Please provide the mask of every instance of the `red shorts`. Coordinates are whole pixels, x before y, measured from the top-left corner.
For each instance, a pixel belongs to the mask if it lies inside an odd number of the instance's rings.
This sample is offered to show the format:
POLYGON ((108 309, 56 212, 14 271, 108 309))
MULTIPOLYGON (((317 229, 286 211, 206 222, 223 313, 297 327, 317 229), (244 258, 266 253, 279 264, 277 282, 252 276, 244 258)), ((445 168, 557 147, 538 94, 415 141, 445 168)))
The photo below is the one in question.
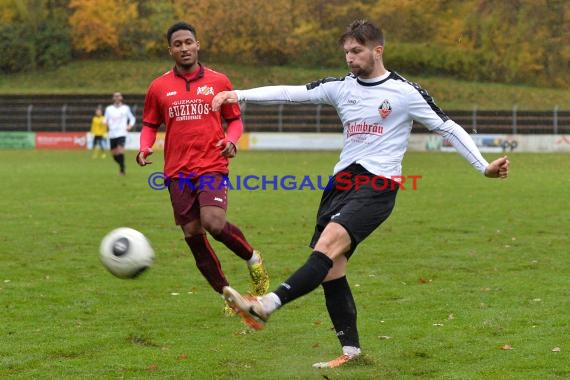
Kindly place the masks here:
POLYGON ((198 178, 186 179, 170 178, 168 186, 170 196, 174 214, 174 218, 177 225, 184 225, 200 218, 200 208, 206 206, 215 206, 227 210, 227 193, 228 187, 227 182, 227 175, 216 173, 205 174, 198 178))

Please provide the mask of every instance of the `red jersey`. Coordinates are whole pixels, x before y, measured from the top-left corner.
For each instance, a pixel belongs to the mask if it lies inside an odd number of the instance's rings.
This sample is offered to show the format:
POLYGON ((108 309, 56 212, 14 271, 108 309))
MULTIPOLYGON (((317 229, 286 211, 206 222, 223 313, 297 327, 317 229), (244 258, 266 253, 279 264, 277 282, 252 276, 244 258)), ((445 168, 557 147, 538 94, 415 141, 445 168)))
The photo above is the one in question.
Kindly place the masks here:
POLYGON ((226 136, 220 118, 228 121, 240 118, 241 112, 238 104, 224 104, 219 112, 212 112, 211 103, 214 95, 222 91, 232 90, 231 82, 225 75, 199 65, 199 69, 195 72, 184 76, 178 73, 175 68, 155 79, 150 85, 145 98, 143 117, 143 125, 157 129, 164 123, 166 127, 164 150, 164 173, 171 178, 178 178, 180 174, 194 178, 207 173, 228 173, 228 159, 221 155, 221 149, 215 145, 226 136))

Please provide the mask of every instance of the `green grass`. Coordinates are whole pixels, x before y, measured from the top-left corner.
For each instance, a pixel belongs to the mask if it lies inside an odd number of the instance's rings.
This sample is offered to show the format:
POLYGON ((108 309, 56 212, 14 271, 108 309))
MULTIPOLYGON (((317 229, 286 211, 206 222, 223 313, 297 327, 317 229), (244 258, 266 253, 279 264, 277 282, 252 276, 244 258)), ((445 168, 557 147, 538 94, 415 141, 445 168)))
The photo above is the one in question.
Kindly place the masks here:
MULTIPOLYGON (((115 91, 127 93, 144 94, 152 80, 172 67, 172 62, 166 58, 162 60, 153 59, 134 61, 77 61, 54 70, 45 71, 41 73, 24 73, 0 76, 0 94, 109 94, 115 91)), ((516 104, 519 110, 550 111, 556 106, 561 110, 570 110, 570 92, 564 89, 517 86, 494 83, 464 82, 448 78, 409 76, 404 72, 399 73, 421 84, 436 100, 445 110, 470 110, 476 107, 480 110, 510 110, 516 104)), ((227 63, 205 63, 209 66, 225 73, 230 77, 235 88, 245 88, 273 84, 302 84, 328 76, 341 76, 347 73, 346 67, 340 65, 338 69, 322 68, 300 68, 273 66, 244 66, 227 63)), ((342 64, 342 55, 339 53, 339 64, 342 64)))
MULTIPOLYGON (((337 356, 340 350, 326 313, 321 288, 274 313, 265 330, 249 334, 238 319, 222 316, 223 303, 197 271, 179 230, 173 223, 167 192, 150 190, 146 179, 151 172, 161 170, 159 153, 153 167, 135 168, 133 151, 127 154, 127 177, 118 177, 113 160, 92 160, 88 152, 0 151, 1 209, 0 247, 0 379, 140 379, 500 379, 569 379, 570 348, 568 231, 570 227, 567 169, 570 155, 511 153, 511 177, 505 181, 483 179, 459 155, 440 153, 408 153, 404 163, 404 174, 422 175, 416 191, 400 191, 393 215, 358 248, 350 263, 349 278, 358 307, 360 336, 365 358, 354 365, 332 370, 314 370, 310 364, 337 356), (111 276, 98 261, 98 244, 105 233, 118 226, 132 226, 148 235, 157 253, 156 265, 137 280, 120 280, 111 276)), ((305 261, 320 191, 259 191, 235 190, 230 193, 229 219, 241 227, 253 245, 263 251, 274 287, 305 261)), ((232 164, 232 175, 329 175, 338 153, 242 152, 232 164)), ((232 285, 244 291, 248 284, 246 266, 217 243, 213 243, 232 285)))

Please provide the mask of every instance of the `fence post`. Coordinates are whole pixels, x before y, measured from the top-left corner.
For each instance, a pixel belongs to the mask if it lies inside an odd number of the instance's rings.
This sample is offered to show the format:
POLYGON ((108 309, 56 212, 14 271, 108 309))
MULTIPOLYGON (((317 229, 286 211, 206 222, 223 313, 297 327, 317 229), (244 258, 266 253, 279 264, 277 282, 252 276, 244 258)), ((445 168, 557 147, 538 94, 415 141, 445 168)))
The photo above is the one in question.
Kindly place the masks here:
POLYGON ((558 133, 558 109, 559 109, 558 105, 555 105, 554 109, 553 118, 553 131, 556 136, 558 133))
POLYGON ((32 131, 32 114, 33 106, 31 103, 27 108, 27 131, 30 132, 32 131))
POLYGON ((473 106, 472 119, 472 132, 475 134, 477 134, 477 105, 475 105, 473 106))
POLYGON ((244 103, 240 103, 239 105, 241 113, 242 122, 243 122, 245 128, 246 122, 246 115, 247 103, 243 102, 244 103))
MULTIPOLYGON (((135 119, 136 120, 137 105, 138 104, 134 104, 131 109, 131 111, 133 115, 134 117, 135 115, 135 119)), ((136 131, 136 127, 131 130, 132 132, 136 131)), ((142 129, 142 120, 141 122, 141 131, 142 129)), ((136 126, 136 122, 137 121, 135 121, 135 125, 136 126)))
POLYGON ((318 104, 316 108, 316 132, 319 133, 320 133, 321 125, 321 113, 322 105, 320 104, 318 104))
POLYGON ((515 104, 513 107, 512 116, 512 126, 513 134, 517 134, 517 115, 518 105, 515 104))
POLYGON ((62 106, 61 113, 61 122, 62 132, 66 132, 66 118, 67 104, 65 104, 62 106))
POLYGON ((284 105, 282 104, 281 103, 278 107, 278 132, 282 132, 283 130, 283 111, 284 105))

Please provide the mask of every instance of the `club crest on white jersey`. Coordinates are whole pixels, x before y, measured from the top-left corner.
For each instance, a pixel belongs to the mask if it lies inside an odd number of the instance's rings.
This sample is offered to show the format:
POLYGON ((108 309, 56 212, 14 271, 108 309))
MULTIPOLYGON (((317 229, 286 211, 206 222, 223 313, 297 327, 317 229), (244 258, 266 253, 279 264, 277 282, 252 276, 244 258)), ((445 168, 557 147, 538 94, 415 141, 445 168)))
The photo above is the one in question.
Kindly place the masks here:
POLYGON ((391 113, 392 112, 392 108, 390 103, 388 99, 385 99, 379 107, 378 110, 381 117, 383 119, 387 118, 391 113))

